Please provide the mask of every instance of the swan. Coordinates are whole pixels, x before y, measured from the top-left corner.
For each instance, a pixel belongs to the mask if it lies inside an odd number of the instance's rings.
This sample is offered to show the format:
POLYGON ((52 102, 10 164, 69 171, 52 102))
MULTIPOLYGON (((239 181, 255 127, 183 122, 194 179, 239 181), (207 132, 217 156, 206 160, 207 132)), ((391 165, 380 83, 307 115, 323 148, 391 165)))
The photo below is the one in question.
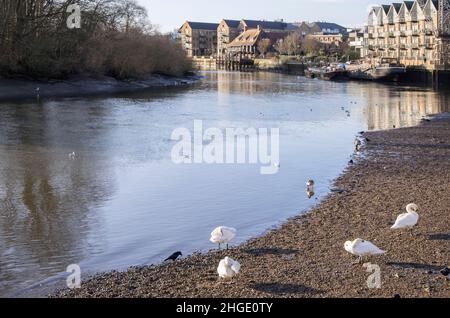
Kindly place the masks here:
POLYGON ((419 209, 417 205, 413 203, 411 204, 410 204, 406 207, 407 213, 406 213, 399 215, 395 223, 395 224, 390 228, 394 230, 405 229, 411 229, 417 225, 419 221, 420 218, 418 213, 417 212, 419 209))
POLYGON ((359 263, 363 263, 363 258, 364 256, 368 256, 381 255, 387 253, 370 242, 362 239, 357 239, 354 241, 347 241, 344 246, 345 250, 349 253, 354 255, 359 256, 359 263))
POLYGON ((75 152, 73 152, 69 154, 69 158, 73 160, 74 160, 76 156, 75 152))
POLYGON ((237 234, 237 230, 234 228, 222 226, 221 226, 217 228, 211 233, 211 237, 210 240, 211 242, 219 245, 219 250, 221 246, 221 244, 226 244, 228 250, 228 244, 235 238, 237 234))
POLYGON ((231 279, 235 276, 239 274, 241 266, 240 263, 228 257, 225 257, 225 259, 221 260, 217 269, 220 278, 225 279, 231 279))

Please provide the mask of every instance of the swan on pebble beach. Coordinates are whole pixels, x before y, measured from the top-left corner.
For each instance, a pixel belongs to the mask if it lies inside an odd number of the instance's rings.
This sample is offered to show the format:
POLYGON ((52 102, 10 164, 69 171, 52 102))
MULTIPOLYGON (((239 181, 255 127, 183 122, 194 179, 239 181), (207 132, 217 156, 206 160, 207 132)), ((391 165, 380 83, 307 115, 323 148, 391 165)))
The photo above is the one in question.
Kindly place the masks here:
POLYGON ((241 266, 240 263, 228 257, 225 257, 225 259, 221 260, 218 267, 217 271, 219 275, 220 278, 225 279, 231 279, 235 276, 239 274, 241 266))
POLYGON ((217 228, 211 233, 211 236, 210 241, 215 244, 219 244, 219 249, 221 248, 221 244, 226 244, 228 250, 228 244, 235 238, 237 234, 237 230, 234 228, 223 226, 221 226, 217 228))
POLYGON ((363 263, 363 257, 366 256, 372 256, 385 254, 386 252, 382 250, 372 243, 368 241, 361 239, 357 239, 354 241, 347 241, 344 246, 345 250, 349 253, 355 255, 359 257, 359 263, 363 263))
POLYGON ((394 230, 407 229, 411 229, 417 225, 419 221, 420 217, 418 213, 417 213, 419 209, 417 205, 412 203, 408 205, 406 209, 408 213, 406 213, 399 215, 395 223, 395 224, 390 228, 394 230))

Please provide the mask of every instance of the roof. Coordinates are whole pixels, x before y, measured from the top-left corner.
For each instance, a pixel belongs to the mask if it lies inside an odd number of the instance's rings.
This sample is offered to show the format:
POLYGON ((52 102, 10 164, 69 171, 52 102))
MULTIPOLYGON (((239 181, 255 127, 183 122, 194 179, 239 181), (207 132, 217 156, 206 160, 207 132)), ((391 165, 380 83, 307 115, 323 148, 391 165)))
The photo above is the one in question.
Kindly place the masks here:
POLYGON ((251 29, 246 31, 241 34, 231 42, 228 46, 231 47, 246 45, 254 45, 257 41, 259 37, 262 33, 263 31, 260 29, 251 29))
POLYGON ((259 26, 264 29, 275 30, 284 30, 288 27, 287 23, 281 22, 266 21, 260 20, 247 20, 245 19, 241 21, 244 22, 247 27, 252 28, 256 28, 259 26))
POLYGON ((232 20, 224 19, 223 21, 231 28, 237 28, 239 26, 240 22, 239 20, 232 20))
POLYGON ((397 14, 398 12, 399 14, 400 8, 401 10, 402 3, 393 3, 392 5, 394 8, 397 14))
POLYGON ((391 7, 390 5, 382 5, 382 8, 386 15, 387 14, 388 14, 391 7))
POLYGON ((215 31, 218 29, 219 25, 219 24, 214 23, 196 22, 187 21, 187 22, 192 29, 204 30, 208 30, 215 31))
POLYGON ((325 29, 332 29, 330 30, 336 29, 341 30, 339 31, 346 30, 346 28, 342 26, 335 23, 325 22, 314 22, 314 24, 315 24, 321 28, 322 30, 325 29))
POLYGON ((404 1, 404 3, 407 9, 410 10, 411 10, 414 4, 414 1, 404 1))
POLYGON ((437 8, 438 10, 439 6, 439 1, 438 0, 434 0, 432 1, 436 9, 437 8))

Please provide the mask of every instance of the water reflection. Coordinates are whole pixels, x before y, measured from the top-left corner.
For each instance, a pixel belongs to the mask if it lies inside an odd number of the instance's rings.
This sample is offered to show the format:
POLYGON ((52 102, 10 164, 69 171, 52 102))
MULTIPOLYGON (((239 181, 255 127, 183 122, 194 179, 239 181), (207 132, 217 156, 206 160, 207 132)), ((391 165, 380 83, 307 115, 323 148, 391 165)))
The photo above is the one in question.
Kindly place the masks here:
POLYGON ((71 263, 82 263, 82 269, 96 272, 160 261, 176 250, 183 250, 183 254, 209 248, 208 235, 217 224, 228 224, 240 229, 239 243, 315 204, 313 198, 326 196, 330 183, 347 164, 354 147, 353 142, 356 132, 368 129, 381 129, 414 125, 425 115, 448 110, 449 95, 425 90, 410 90, 369 83, 335 83, 269 73, 242 73, 208 72, 203 82, 189 89, 158 91, 144 91, 107 98, 44 100, 38 105, 31 103, 0 103, 0 296, 9 295, 62 271, 71 263), (250 127, 281 128, 281 170, 277 176, 265 177, 258 174, 258 166, 177 166, 171 163, 170 154, 173 143, 170 139, 171 132, 178 127, 191 128, 195 119, 202 119, 210 127, 250 127), (316 186, 305 195, 305 181, 314 178, 316 186), (76 152, 76 160, 71 160, 68 155, 76 152))
POLYGON ((371 130, 380 130, 413 126, 418 124, 423 117, 432 114, 437 114, 449 111, 450 96, 446 94, 431 91, 415 90, 410 91, 401 89, 392 91, 386 88, 384 93, 380 95, 380 90, 369 87, 367 88, 368 100, 367 114, 368 122, 368 128, 371 130))

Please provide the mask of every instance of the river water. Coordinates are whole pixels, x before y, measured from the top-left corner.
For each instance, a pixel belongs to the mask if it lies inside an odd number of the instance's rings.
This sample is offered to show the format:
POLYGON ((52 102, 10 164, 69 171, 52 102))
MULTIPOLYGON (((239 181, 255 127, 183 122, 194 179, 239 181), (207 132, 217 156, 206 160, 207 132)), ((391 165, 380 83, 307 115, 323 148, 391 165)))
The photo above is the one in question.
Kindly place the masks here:
POLYGON ((209 242, 210 231, 219 225, 233 226, 239 230, 235 245, 248 240, 309 209, 328 193, 333 180, 343 171, 353 153, 355 136, 360 131, 406 127, 417 124, 424 115, 449 111, 449 95, 422 88, 398 87, 380 84, 351 82, 328 82, 272 73, 243 73, 209 72, 201 82, 189 88, 150 91, 106 97, 48 100, 39 102, 0 103, 0 296, 44 295, 44 286, 65 283, 65 269, 71 264, 79 264, 84 278, 89 274, 147 264, 157 264, 173 252, 180 250, 186 255, 215 247, 209 242), (176 141, 171 140, 172 132, 179 127, 194 131, 194 120, 202 120, 204 128, 280 128, 280 168, 277 174, 263 175, 256 164, 175 164, 170 156, 176 141), (306 195, 305 184, 310 178, 316 181, 315 195, 310 199, 306 195))

